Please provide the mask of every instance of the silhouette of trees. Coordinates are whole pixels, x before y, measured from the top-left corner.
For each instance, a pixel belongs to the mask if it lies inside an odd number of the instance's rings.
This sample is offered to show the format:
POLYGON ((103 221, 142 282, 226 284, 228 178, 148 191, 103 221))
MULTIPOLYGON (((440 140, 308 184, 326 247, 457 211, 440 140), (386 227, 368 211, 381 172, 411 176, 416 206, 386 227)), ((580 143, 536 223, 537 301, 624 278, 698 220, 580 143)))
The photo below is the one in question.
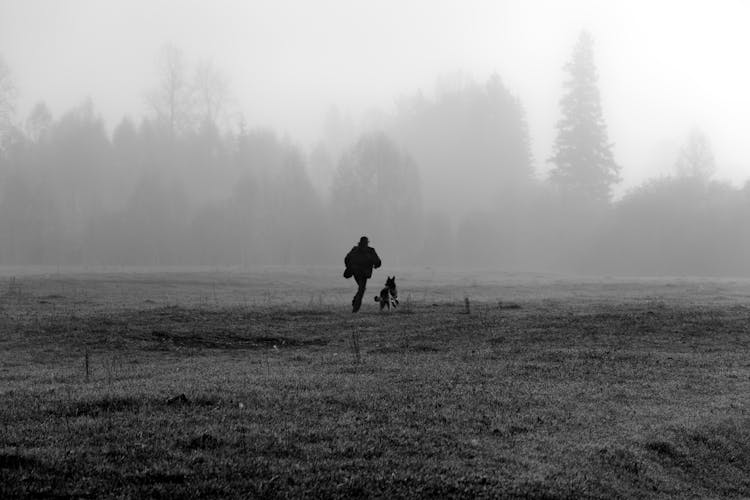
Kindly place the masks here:
POLYGON ((198 212, 193 222, 195 245, 202 261, 211 263, 220 262, 246 265, 257 264, 296 264, 309 263, 321 255, 321 244, 325 231, 325 225, 322 220, 322 208, 307 175, 302 153, 291 144, 279 141, 271 131, 260 130, 252 132, 241 132, 237 139, 232 160, 242 174, 228 198, 205 204, 198 212))
POLYGON ((495 206, 498 200, 505 200, 526 188, 533 175, 528 133, 523 109, 519 100, 506 89, 498 75, 492 75, 483 86, 461 77, 445 78, 440 82, 434 99, 427 98, 421 93, 400 102, 392 133, 413 156, 421 170, 426 210, 437 210, 457 217, 478 210, 485 211, 495 206), (471 197, 455 197, 454 186, 462 186, 463 191, 473 193, 471 197))
POLYGON ((16 264, 34 264, 59 262, 63 248, 59 245, 60 230, 58 205, 40 185, 34 185, 19 172, 15 172, 5 178, 0 193, 0 255, 0 262, 16 264))
POLYGON ((569 196, 576 198, 583 197, 600 202, 606 202, 610 199, 612 186, 620 180, 620 166, 615 163, 602 111, 600 95, 598 87, 598 77, 594 61, 592 37, 585 31, 580 34, 571 59, 564 67, 569 79, 564 84, 565 92, 560 101, 562 117, 557 124, 557 135, 550 160, 555 165, 550 174, 550 180, 557 185, 569 196))
POLYGON ((42 262, 58 262, 62 255, 61 241, 63 236, 60 223, 63 214, 61 201, 54 180, 51 176, 54 172, 54 152, 48 132, 52 125, 48 109, 37 106, 31 114, 45 115, 36 134, 23 135, 23 131, 11 125, 7 129, 5 148, 0 147, 0 262, 23 264, 30 264, 42 262))
POLYGON ((0 66, 0 116, 3 125, 0 149, 0 264, 268 265, 339 264, 343 251, 363 234, 369 235, 389 267, 401 264, 482 266, 513 270, 552 270, 639 274, 750 274, 750 182, 740 189, 711 180, 717 163, 707 136, 695 128, 674 162, 674 175, 644 183, 610 204, 611 188, 619 177, 602 118, 590 40, 584 33, 569 64, 551 176, 547 181, 535 180, 523 107, 495 75, 481 85, 464 79, 442 79, 434 98, 419 94, 401 101, 394 114, 371 113, 367 122, 385 131, 358 133, 364 127, 333 108, 325 121, 322 140, 309 152, 265 129, 234 131, 220 125, 230 102, 225 81, 216 67, 204 64, 191 74, 177 48, 164 49, 161 86, 152 96, 153 116, 137 120, 123 118, 109 135, 92 102, 86 101, 56 118, 42 101, 35 105, 24 121, 15 123, 15 91, 6 66, 0 66))
POLYGON ((28 139, 32 142, 37 143, 42 140, 43 136, 48 132, 52 125, 53 119, 52 114, 45 102, 38 102, 33 108, 26 120, 24 127, 24 130, 28 139))
POLYGON ((308 161, 311 181, 321 199, 329 200, 331 192, 331 186, 336 168, 336 163, 331 153, 323 141, 315 145, 309 155, 308 161))
POLYGON ((155 118, 158 124, 166 129, 170 138, 174 138, 188 129, 192 124, 192 90, 189 84, 185 59, 182 51, 172 45, 168 44, 163 47, 158 60, 158 68, 160 80, 156 89, 150 93, 148 100, 154 112, 155 118))
POLYGON ((313 188, 306 171, 303 156, 299 150, 290 144, 279 142, 273 134, 256 138, 260 141, 269 141, 266 145, 256 143, 262 158, 254 166, 258 174, 260 211, 259 234, 261 240, 265 239, 266 249, 273 257, 267 260, 277 264, 294 264, 305 263, 320 234, 320 217, 321 211, 313 188))
POLYGON ((694 129, 677 157, 675 174, 647 181, 631 191, 615 205, 594 246, 599 254, 590 261, 595 264, 592 270, 629 274, 650 275, 659 274, 724 275, 750 272, 747 252, 750 248, 750 232, 745 221, 750 213, 750 200, 747 189, 736 189, 728 184, 710 180, 716 165, 708 138, 698 129, 694 129))
POLYGON ((597 245, 598 256, 590 261, 597 264, 590 270, 642 275, 668 274, 675 275, 723 275, 748 271, 746 231, 744 227, 748 204, 741 191, 719 182, 707 182, 691 177, 672 176, 650 181, 631 192, 617 203, 597 245))
POLYGON ((447 215, 434 212, 425 215, 424 219, 423 240, 423 247, 419 253, 421 261, 428 264, 449 265, 454 263, 456 242, 454 232, 451 226, 451 221, 447 215))
POLYGON ((197 109, 197 114, 200 121, 201 127, 216 127, 219 120, 226 109, 230 96, 228 78, 208 60, 198 64, 195 73, 193 86, 196 99, 197 109))
POLYGON ((15 100, 17 91, 11 77, 11 73, 9 68, 2 58, 0 56, 0 121, 5 122, 9 120, 15 109, 15 100))
POLYGON ((130 118, 124 117, 113 131, 112 138, 112 177, 118 188, 112 194, 110 200, 112 208, 123 209, 139 178, 144 174, 142 157, 143 153, 142 146, 135 123, 130 118))
POLYGON ((422 212, 420 182, 417 167, 410 155, 401 149, 381 131, 363 135, 342 157, 332 185, 332 208, 341 237, 351 240, 360 234, 367 234, 383 249, 393 248, 393 256, 400 255, 405 260, 411 257, 410 253, 418 246, 422 212))
POLYGON ((12 118, 15 112, 15 104, 17 91, 11 77, 11 73, 9 68, 0 56, 0 153, 7 147, 6 143, 12 127, 12 118))
POLYGON ((707 181, 712 176, 716 169, 716 163, 710 142, 708 138, 700 129, 694 128, 690 133, 687 141, 681 150, 676 164, 676 168, 678 176, 693 178, 699 180, 707 181))
POLYGON ((456 240, 444 251, 435 251, 434 244, 425 243, 424 259, 428 262, 445 262, 448 254, 462 262, 471 261, 478 265, 477 254, 481 252, 483 265, 510 260, 511 248, 524 225, 523 200, 534 187, 534 175, 527 124, 521 101, 507 89, 498 75, 492 75, 481 85, 457 73, 438 80, 435 97, 427 97, 422 92, 401 100, 391 129, 393 136, 412 155, 419 166, 425 210, 429 222, 424 236, 431 241, 443 241, 447 234, 456 240), (481 248, 476 247, 477 238, 481 241, 481 248))

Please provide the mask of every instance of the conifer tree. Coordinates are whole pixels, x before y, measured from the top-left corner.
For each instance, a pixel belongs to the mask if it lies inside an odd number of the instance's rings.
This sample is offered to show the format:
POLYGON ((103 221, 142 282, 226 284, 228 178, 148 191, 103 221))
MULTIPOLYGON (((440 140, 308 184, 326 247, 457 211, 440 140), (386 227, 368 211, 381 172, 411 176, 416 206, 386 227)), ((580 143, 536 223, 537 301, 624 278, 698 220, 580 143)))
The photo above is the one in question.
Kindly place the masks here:
POLYGON ((563 191, 574 196, 596 201, 608 202, 610 198, 612 186, 620 180, 620 167, 613 158, 612 145, 608 140, 606 126, 603 117, 598 82, 598 78, 593 55, 593 39, 585 30, 580 36, 570 61, 564 68, 570 77, 565 83, 565 93, 560 102, 562 117, 557 124, 557 134, 552 157, 548 160, 555 165, 550 174, 550 180, 561 187, 563 191))

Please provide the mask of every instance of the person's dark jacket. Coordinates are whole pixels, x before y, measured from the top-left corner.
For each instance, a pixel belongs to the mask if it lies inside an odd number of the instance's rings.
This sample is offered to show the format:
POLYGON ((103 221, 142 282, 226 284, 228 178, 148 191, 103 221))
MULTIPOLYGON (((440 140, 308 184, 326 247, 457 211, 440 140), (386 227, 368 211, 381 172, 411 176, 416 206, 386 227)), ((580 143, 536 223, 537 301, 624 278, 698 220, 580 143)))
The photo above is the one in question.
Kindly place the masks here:
POLYGON ((345 258, 345 264, 347 271, 345 275, 352 275, 359 277, 371 278, 372 274, 373 268, 378 269, 381 265, 381 261, 374 249, 368 246, 354 246, 345 258))

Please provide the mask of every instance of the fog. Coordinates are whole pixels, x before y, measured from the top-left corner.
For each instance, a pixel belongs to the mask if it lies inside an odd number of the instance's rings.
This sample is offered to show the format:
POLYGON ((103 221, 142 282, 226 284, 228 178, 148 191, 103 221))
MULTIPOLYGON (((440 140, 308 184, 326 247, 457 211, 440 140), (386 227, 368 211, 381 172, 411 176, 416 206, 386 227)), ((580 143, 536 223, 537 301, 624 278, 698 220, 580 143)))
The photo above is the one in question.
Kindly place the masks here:
POLYGON ((642 275, 749 275, 750 155, 750 67, 743 63, 750 40, 750 5, 740 0, 635 2, 559 1, 458 2, 448 1, 192 2, 8 1, 0 1, 0 265, 199 265, 228 266, 340 264, 347 249, 366 233, 387 265, 484 267, 512 271, 547 271, 642 275))

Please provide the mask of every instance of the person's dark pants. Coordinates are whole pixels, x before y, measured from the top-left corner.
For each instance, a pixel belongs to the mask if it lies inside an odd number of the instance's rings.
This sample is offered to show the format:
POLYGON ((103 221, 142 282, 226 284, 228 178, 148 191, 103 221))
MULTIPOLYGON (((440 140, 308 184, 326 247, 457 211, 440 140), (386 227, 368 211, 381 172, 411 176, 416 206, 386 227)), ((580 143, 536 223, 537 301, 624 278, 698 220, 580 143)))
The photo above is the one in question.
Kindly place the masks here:
POLYGON ((353 308, 352 312, 356 312, 360 309, 362 302, 363 297, 366 289, 367 277, 354 275, 354 278, 358 286, 358 290, 354 297, 352 301, 352 306, 353 308))

